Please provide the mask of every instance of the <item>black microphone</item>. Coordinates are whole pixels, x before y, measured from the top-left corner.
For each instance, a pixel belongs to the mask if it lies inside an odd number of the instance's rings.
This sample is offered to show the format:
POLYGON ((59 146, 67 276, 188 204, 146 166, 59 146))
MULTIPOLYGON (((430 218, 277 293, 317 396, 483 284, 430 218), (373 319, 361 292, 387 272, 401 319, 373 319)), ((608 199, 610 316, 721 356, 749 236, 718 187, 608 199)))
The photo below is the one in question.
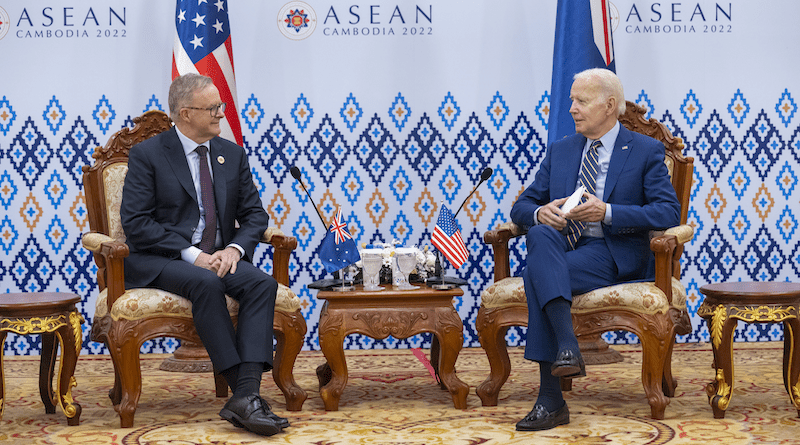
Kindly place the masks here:
POLYGON ((299 168, 293 165, 290 170, 291 175, 298 181, 305 192, 309 198, 312 205, 316 211, 321 220, 324 227, 327 230, 328 227, 323 217, 314 202, 306 188, 301 178, 301 172, 299 168))
POLYGON ((479 183, 474 187, 472 191, 462 203, 453 217, 457 216, 460 211, 464 205, 475 192, 480 185, 491 177, 493 173, 493 168, 487 167, 482 171, 479 183))

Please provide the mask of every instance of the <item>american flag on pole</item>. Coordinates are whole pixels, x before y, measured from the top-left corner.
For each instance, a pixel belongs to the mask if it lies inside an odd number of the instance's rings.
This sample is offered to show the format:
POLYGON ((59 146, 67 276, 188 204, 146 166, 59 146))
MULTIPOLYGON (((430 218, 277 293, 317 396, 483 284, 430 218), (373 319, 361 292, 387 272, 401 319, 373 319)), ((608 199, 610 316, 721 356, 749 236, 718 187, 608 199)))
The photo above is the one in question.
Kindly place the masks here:
POLYGON ((226 103, 225 118, 220 123, 222 137, 234 141, 239 145, 243 144, 241 126, 237 112, 238 108, 235 81, 231 37, 226 0, 177 0, 175 21, 176 29, 173 50, 172 79, 187 73, 198 73, 212 78, 220 93, 221 100, 226 103))
POLYGON ((571 106, 570 93, 574 75, 584 70, 592 68, 605 68, 615 72, 615 65, 612 35, 611 2, 607 0, 559 0, 557 8, 552 78, 548 127, 548 144, 564 137, 575 133, 574 122, 569 112, 571 106))
POLYGON ((469 255, 453 215, 447 207, 442 205, 437 222, 434 228, 432 238, 432 244, 442 252, 451 263, 457 269, 466 261, 469 255))

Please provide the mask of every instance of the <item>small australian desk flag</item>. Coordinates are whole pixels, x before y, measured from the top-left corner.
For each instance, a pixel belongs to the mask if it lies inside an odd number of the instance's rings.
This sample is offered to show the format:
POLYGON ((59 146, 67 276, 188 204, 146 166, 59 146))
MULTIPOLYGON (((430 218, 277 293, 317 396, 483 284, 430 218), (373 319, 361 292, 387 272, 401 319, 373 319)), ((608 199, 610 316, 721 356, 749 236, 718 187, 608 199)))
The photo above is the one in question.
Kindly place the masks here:
POLYGON ((320 249, 320 257, 327 272, 331 273, 341 269, 360 260, 361 258, 355 242, 347 229, 347 225, 342 218, 342 210, 339 206, 335 218, 322 242, 320 249))

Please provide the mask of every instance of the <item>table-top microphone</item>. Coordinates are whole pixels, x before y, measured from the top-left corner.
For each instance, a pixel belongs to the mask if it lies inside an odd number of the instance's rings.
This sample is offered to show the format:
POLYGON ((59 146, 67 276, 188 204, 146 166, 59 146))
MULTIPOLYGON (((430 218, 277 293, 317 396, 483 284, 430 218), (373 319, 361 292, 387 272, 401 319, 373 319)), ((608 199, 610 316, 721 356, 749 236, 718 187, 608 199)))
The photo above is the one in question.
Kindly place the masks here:
POLYGON ((310 195, 304 184, 301 178, 301 172, 299 168, 293 165, 290 170, 291 175, 298 181, 303 189, 307 195, 312 205, 316 211, 322 223, 326 231, 328 227, 323 217, 310 195))
POLYGON ((462 203, 456 212, 454 217, 458 215, 458 214, 465 204, 475 192, 480 185, 491 177, 493 173, 493 169, 489 167, 486 167, 481 174, 479 183, 474 187, 472 191, 462 203))

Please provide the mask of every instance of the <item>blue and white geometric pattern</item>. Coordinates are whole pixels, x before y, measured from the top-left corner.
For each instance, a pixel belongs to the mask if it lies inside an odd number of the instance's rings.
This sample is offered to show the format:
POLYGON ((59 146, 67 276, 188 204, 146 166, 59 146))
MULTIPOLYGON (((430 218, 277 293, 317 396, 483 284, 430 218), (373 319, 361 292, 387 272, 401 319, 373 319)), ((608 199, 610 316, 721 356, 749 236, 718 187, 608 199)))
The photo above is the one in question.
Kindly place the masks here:
POLYGON ((116 117, 116 113, 104 94, 92 114, 92 116, 104 135, 105 135, 116 117))
MULTIPOLYGON (((478 181, 483 168, 492 166, 494 173, 457 217, 471 257, 461 269, 449 272, 467 280, 465 295, 455 303, 465 325, 465 346, 479 347, 474 321, 482 290, 492 282, 492 250, 481 241, 484 231, 509 220, 508 212, 516 197, 530 184, 544 156, 549 99, 547 91, 537 92, 538 101, 525 110, 509 107, 512 92, 496 92, 487 108, 465 109, 450 92, 428 109, 415 103, 403 91, 375 108, 364 109, 353 92, 344 94, 335 108, 312 110, 305 94, 297 91, 292 108, 267 116, 261 99, 250 93, 240 114, 248 129, 245 142, 254 178, 273 225, 298 238, 298 247, 290 261, 291 286, 302 301, 302 312, 309 324, 305 348, 318 349, 318 319, 321 306, 307 284, 326 275, 317 254, 325 229, 301 186, 288 174, 292 165, 300 168, 304 183, 325 216, 339 205, 344 207, 350 231, 360 244, 396 239, 405 245, 429 246, 432 227, 441 202, 455 209, 478 181)), ((800 185, 800 128, 795 97, 783 86, 781 98, 745 98, 740 89, 723 102, 701 104, 694 88, 675 103, 657 103, 642 90, 636 99, 687 143, 685 155, 696 158, 688 221, 695 229, 695 239, 687 246, 681 262, 694 331, 678 341, 709 341, 707 325, 695 315, 703 297, 698 290, 703 284, 724 281, 773 280, 800 281, 800 185)), ((88 109, 73 109, 53 95, 42 111, 22 116, 18 105, 0 95, 0 123, 0 274, 3 292, 70 291, 83 297, 79 308, 90 326, 97 294, 96 267, 91 256, 80 244, 80 235, 88 230, 80 167, 91 163, 93 149, 107 141, 109 134, 131 123, 132 116, 116 115, 113 95, 107 93, 88 109)), ((426 334, 404 339, 377 340, 353 335, 345 341, 348 348, 401 348, 430 346, 431 336, 426 334)), ((742 341, 780 340, 782 330, 769 325, 761 329, 737 328, 736 338, 742 341)), ((37 339, 10 335, 5 348, 8 354, 37 354, 42 344, 37 339)), ((525 238, 510 242, 511 274, 519 274, 526 264, 525 238)), ((172 352, 178 343, 173 339, 159 339, 146 343, 145 352, 172 352)), ((271 270, 269 248, 261 246, 253 262, 266 271, 271 270)), ((525 329, 512 327, 505 337, 512 346, 525 343, 525 329)), ((611 332, 603 335, 611 344, 637 341, 626 333, 611 332)), ((164 98, 151 94, 137 109, 161 109, 164 98)), ((83 353, 105 353, 104 348, 86 338, 83 353)))
POLYGON ((461 113, 461 109, 450 92, 448 92, 438 109, 438 114, 448 131, 452 130, 457 120, 461 113))
POLYGON ((10 128, 16 118, 16 114, 5 96, 0 101, 0 132, 2 132, 4 136, 7 135, 10 128))

